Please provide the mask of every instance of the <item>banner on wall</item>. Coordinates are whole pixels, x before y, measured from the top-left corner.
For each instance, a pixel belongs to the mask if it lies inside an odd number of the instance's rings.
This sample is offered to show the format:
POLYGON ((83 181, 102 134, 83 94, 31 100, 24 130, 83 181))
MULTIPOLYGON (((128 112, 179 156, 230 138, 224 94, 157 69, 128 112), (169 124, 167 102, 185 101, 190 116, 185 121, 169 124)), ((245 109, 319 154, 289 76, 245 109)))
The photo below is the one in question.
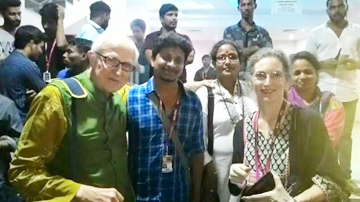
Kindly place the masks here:
POLYGON ((301 13, 301 0, 273 0, 272 3, 272 14, 285 15, 300 15, 301 13))

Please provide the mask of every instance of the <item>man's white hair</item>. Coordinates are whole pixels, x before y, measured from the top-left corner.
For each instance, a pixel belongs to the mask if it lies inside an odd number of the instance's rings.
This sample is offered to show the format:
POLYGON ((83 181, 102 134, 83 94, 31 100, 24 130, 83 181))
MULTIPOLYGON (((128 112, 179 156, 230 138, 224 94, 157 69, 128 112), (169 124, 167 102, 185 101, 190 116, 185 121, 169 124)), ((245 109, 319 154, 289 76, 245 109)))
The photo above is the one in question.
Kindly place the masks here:
POLYGON ((134 67, 136 65, 138 60, 139 54, 138 50, 134 42, 129 37, 119 34, 118 32, 105 30, 106 31, 99 35, 93 43, 92 46, 91 51, 94 52, 101 52, 104 50, 114 48, 119 48, 121 47, 126 49, 132 52, 134 56, 132 59, 134 67))

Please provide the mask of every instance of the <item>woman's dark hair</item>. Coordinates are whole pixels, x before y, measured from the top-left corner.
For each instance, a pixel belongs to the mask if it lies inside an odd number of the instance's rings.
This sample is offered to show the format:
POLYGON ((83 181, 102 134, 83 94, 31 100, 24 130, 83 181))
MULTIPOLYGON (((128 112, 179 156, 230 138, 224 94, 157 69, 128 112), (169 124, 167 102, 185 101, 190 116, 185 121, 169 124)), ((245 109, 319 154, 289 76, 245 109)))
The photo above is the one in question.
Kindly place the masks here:
POLYGON ((98 17, 104 14, 110 14, 111 12, 111 10, 109 6, 105 3, 101 1, 98 1, 96 2, 92 4, 91 3, 90 10, 90 18, 98 17))
POLYGON ((163 4, 160 9, 159 12, 159 16, 162 18, 167 12, 172 11, 178 11, 178 9, 175 5, 171 4, 163 4))
POLYGON ((215 44, 212 49, 210 54, 212 59, 212 64, 213 62, 214 67, 216 67, 217 56, 218 50, 222 45, 228 44, 232 46, 236 49, 239 59, 239 63, 241 64, 242 59, 243 61, 243 54, 241 48, 237 47, 237 45, 232 41, 227 39, 223 39, 215 44))
POLYGON ((296 60, 302 59, 306 60, 313 66, 316 71, 317 74, 321 67, 319 60, 318 62, 318 60, 314 55, 309 52, 305 51, 304 51, 297 53, 291 56, 290 59, 292 66, 296 60))
POLYGON ((285 74, 285 75, 288 79, 290 76, 290 67, 287 56, 281 50, 268 48, 262 48, 249 58, 248 69, 249 69, 251 74, 254 74, 254 67, 256 63, 265 58, 271 57, 276 58, 282 63, 285 74))
POLYGON ((188 56, 192 50, 192 47, 188 40, 184 37, 174 32, 166 32, 168 33, 163 33, 160 37, 156 39, 154 48, 152 51, 152 55, 153 59, 155 59, 157 54, 159 54, 160 51, 165 48, 172 47, 179 47, 185 54, 185 61, 186 61, 188 56))
POLYGON ((57 21, 58 19, 58 8, 57 4, 53 3, 50 3, 46 4, 40 9, 39 14, 40 14, 42 19, 49 19, 57 21))
POLYGON ((140 19, 136 19, 132 21, 131 24, 131 28, 134 27, 139 27, 145 34, 146 26, 146 25, 144 21, 140 19))
POLYGON ((15 38, 14 45, 16 49, 24 49, 28 43, 32 40, 33 40, 35 44, 37 44, 43 41, 44 41, 44 36, 42 32, 37 28, 35 26, 27 25, 26 26, 22 26, 18 28, 15 34, 15 38))

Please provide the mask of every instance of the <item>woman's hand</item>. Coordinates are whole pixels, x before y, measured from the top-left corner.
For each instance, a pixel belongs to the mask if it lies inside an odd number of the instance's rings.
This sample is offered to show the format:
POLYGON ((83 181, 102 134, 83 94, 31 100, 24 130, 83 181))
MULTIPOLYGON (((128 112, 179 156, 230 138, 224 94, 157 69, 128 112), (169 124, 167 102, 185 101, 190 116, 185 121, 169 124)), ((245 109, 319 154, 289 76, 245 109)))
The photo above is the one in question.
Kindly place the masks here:
POLYGON ((250 173, 251 168, 248 167, 244 164, 232 164, 230 168, 230 170, 229 179, 231 183, 236 185, 240 188, 242 188, 244 184, 250 173))
POLYGON ((271 191, 260 194, 250 196, 242 197, 242 199, 246 202, 295 202, 294 198, 291 197, 287 192, 283 186, 281 180, 277 174, 273 173, 272 172, 275 183, 275 188, 271 191))

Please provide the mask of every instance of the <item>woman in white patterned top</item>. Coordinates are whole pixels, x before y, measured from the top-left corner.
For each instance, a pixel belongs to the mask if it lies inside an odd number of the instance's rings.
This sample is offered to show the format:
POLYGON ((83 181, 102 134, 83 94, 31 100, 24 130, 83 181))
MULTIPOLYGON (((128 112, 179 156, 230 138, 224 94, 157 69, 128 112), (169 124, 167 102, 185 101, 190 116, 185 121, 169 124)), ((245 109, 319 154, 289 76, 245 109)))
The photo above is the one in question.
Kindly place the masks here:
POLYGON ((230 192, 235 195, 239 195, 242 190, 244 196, 251 185, 258 181, 269 172, 273 174, 276 187, 270 191, 255 195, 242 197, 242 201, 270 201, 274 202, 313 201, 326 201, 335 202, 347 201, 348 195, 341 189, 346 185, 341 178, 341 173, 329 141, 325 126, 320 115, 314 109, 301 109, 291 105, 285 100, 284 95, 289 77, 289 65, 286 56, 281 51, 270 49, 262 49, 250 58, 249 64, 251 79, 257 98, 259 110, 245 117, 243 124, 243 132, 234 136, 234 147, 233 164, 230 169, 230 192))

